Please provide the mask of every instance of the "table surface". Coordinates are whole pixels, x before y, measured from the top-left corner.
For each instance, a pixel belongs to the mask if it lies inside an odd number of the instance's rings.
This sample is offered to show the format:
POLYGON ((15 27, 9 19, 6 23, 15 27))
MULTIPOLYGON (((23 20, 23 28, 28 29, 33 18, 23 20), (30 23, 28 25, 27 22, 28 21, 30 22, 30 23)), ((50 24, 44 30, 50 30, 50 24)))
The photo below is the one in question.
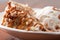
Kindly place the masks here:
POLYGON ((1 29, 0 30, 0 40, 21 40, 19 39, 14 37, 8 34, 5 30, 1 29))

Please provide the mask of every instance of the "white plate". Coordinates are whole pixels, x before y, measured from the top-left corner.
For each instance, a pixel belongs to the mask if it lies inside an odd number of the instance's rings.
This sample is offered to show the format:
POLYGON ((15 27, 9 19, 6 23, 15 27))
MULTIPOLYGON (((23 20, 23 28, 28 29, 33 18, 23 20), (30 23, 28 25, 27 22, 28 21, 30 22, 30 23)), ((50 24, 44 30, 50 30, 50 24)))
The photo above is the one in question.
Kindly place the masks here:
MULTIPOLYGON (((47 37, 51 37, 52 40, 53 38, 55 38, 53 39, 58 38, 60 37, 60 32, 47 32, 35 31, 29 31, 21 30, 13 28, 11 28, 4 26, 0 25, 0 26, 1 29, 5 29, 8 33, 19 38, 28 39, 41 39, 39 38, 44 39, 51 39, 49 38, 47 37), (45 38, 45 36, 46 36, 46 37, 45 38)), ((2 11, 0 14, 0 24, 1 24, 2 21, 1 21, 4 13, 2 11)), ((35 12, 39 14, 39 13, 41 9, 39 9, 35 8, 35 10, 34 8, 35 12)))

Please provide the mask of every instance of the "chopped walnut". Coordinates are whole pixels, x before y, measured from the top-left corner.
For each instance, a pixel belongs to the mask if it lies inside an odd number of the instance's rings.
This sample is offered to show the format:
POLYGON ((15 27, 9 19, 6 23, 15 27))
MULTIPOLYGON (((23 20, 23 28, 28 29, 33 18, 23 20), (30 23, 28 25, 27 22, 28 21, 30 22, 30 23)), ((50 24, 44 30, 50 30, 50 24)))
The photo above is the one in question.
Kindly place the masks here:
MULTIPOLYGON (((32 16, 32 15, 36 13, 30 8, 30 7, 23 4, 18 3, 14 2, 8 2, 7 9, 9 9, 4 11, 7 13, 5 13, 2 24, 3 25, 13 28, 15 28, 25 30, 23 29, 27 30, 31 30, 29 29, 36 24, 33 23, 35 22, 37 23, 37 19, 32 16)), ((40 26, 40 23, 39 24, 40 26)))

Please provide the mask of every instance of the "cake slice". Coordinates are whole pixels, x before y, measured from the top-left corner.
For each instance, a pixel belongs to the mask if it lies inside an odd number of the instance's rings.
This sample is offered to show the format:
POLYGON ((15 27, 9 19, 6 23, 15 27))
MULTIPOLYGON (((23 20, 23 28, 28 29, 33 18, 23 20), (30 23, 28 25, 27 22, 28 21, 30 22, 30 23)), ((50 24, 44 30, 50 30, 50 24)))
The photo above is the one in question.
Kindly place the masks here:
POLYGON ((9 2, 8 3, 8 4, 5 10, 5 13, 3 19, 2 25, 3 25, 13 28, 22 29, 27 30, 40 30, 40 29, 42 25, 36 21, 38 20, 33 16, 35 13, 32 9, 32 8, 27 5, 21 4, 22 3, 18 3, 11 1, 9 2), (36 29, 36 28, 37 28, 38 29, 36 29))

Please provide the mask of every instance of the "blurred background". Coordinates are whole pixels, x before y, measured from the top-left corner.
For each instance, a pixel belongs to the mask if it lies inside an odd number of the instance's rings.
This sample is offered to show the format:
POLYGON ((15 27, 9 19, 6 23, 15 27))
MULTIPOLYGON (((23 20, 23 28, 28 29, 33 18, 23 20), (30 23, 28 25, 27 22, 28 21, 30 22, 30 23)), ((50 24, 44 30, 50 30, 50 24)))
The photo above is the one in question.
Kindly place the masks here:
MULTIPOLYGON (((32 7, 35 8, 41 8, 47 6, 54 6, 58 8, 60 8, 60 0, 14 0, 12 1, 16 1, 20 3, 27 4, 32 7)), ((7 2, 10 0, 0 0, 0 11, 3 11, 5 7, 7 4, 7 2)))

